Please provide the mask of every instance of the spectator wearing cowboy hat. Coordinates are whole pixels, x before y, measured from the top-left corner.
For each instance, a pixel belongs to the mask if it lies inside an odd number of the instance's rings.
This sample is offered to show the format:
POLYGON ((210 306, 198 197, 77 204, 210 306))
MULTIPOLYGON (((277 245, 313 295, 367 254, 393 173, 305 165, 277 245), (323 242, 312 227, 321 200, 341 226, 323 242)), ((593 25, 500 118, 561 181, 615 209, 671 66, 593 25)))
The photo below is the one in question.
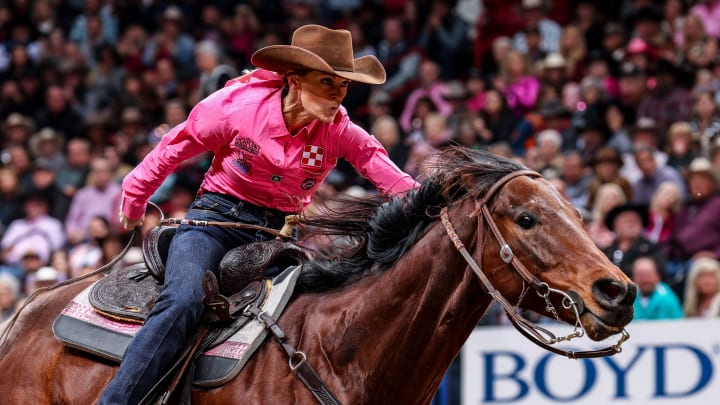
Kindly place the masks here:
POLYGON ((542 83, 543 86, 552 88, 556 94, 560 94, 562 87, 567 81, 568 77, 566 73, 567 62, 561 53, 554 52, 556 53, 551 53, 546 56, 539 65, 539 71, 542 83))
POLYGON ((632 186, 629 181, 620 174, 620 170, 623 164, 620 154, 617 150, 611 147, 605 146, 597 150, 590 162, 593 174, 589 187, 589 193, 587 205, 588 208, 593 206, 598 189, 604 184, 613 183, 619 186, 627 200, 632 199, 632 186))
POLYGON ((627 275, 631 277, 633 261, 642 256, 650 256, 657 263, 659 268, 665 268, 666 259, 661 247, 657 244, 652 242, 644 236, 644 231, 648 224, 648 205, 634 204, 625 204, 616 207, 609 211, 605 218, 605 226, 616 234, 615 239, 612 244, 603 250, 607 257, 627 275))
POLYGON ((13 145, 23 145, 28 142, 34 129, 34 123, 31 119, 19 113, 15 112, 8 115, 4 123, 4 139, 0 147, 4 148, 13 145))
MULTIPOLYGON (((182 161, 205 151, 214 151, 214 160, 186 217, 190 220, 240 222, 280 229, 284 224, 286 215, 299 212, 312 202, 315 192, 340 158, 344 158, 386 195, 402 194, 418 185, 412 178, 398 169, 380 143, 359 126, 351 122, 342 103, 352 80, 374 85, 385 83, 386 75, 383 65, 373 56, 353 57, 351 32, 306 24, 295 31, 290 45, 273 45, 262 48, 252 55, 252 63, 260 68, 233 80, 194 107, 186 121, 172 128, 135 169, 124 178, 119 218, 127 229, 141 225, 148 200, 166 178, 182 161)), ((190 227, 179 228, 170 247, 165 274, 165 287, 148 318, 129 346, 117 373, 100 398, 99 405, 139 403, 185 348, 201 319, 203 312, 201 279, 207 269, 214 270, 228 250, 241 245, 270 238, 270 234, 233 227, 190 227)))
POLYGON ((690 197, 678 214, 670 237, 669 256, 673 260, 686 262, 698 256, 705 255, 720 259, 720 195, 718 195, 718 171, 706 157, 697 157, 691 163, 686 174, 690 197))
POLYGON ((48 199, 49 203, 48 214, 57 219, 63 221, 66 217, 70 204, 71 198, 64 194, 58 186, 56 182, 58 172, 50 165, 42 161, 36 161, 31 169, 30 184, 29 189, 30 191, 43 193, 48 199))
POLYGON ((628 122, 634 122, 637 118, 637 108, 647 90, 647 74, 632 64, 623 63, 620 67, 618 75, 618 97, 617 95, 618 104, 621 108, 628 122))
POLYGON ((65 164, 65 157, 63 152, 64 141, 61 135, 55 130, 49 127, 45 127, 31 137, 29 142, 30 150, 35 158, 35 163, 39 163, 47 166, 57 173, 65 164))

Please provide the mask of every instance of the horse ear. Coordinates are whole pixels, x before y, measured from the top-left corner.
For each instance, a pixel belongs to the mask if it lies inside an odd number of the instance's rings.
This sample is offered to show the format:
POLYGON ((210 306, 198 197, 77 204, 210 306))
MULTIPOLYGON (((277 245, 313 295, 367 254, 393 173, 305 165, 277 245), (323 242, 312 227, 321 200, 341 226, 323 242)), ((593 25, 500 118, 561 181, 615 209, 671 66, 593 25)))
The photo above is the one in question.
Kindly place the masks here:
POLYGON ((441 188, 441 195, 449 201, 453 201, 466 195, 477 197, 477 180, 475 176, 467 173, 453 179, 445 179, 446 181, 439 183, 441 188))
POLYGON ((477 184, 477 177, 470 173, 466 173, 461 176, 461 185, 469 194, 473 194, 477 184))

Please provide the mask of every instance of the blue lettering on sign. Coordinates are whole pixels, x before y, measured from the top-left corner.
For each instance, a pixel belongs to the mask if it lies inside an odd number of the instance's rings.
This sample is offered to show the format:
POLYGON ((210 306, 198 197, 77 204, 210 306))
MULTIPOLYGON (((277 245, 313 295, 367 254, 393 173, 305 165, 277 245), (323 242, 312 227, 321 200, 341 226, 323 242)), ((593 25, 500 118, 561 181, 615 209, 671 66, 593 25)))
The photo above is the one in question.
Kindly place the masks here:
POLYGON ((676 345, 658 346, 654 348, 656 363, 656 369, 655 384, 656 390, 654 396, 657 397, 680 398, 689 396, 699 391, 708 384, 711 379, 713 372, 713 366, 709 357, 703 352, 692 346, 681 344, 676 345), (667 391, 665 382, 666 372, 666 353, 670 350, 687 350, 695 355, 699 363, 700 369, 700 376, 698 381, 695 386, 687 391, 672 393, 667 391))
POLYGON ((640 357, 647 347, 639 346, 637 351, 626 367, 622 368, 618 365, 613 357, 604 357, 603 360, 609 365, 610 369, 615 375, 615 385, 616 387, 614 399, 623 398, 628 398, 626 390, 626 376, 629 370, 634 367, 640 357))
POLYGON ((548 388, 545 376, 548 362, 552 358, 556 358, 561 361, 565 360, 552 353, 547 353, 539 362, 535 369, 534 379, 538 389, 541 393, 547 397, 556 401, 575 401, 581 398, 589 392, 595 382, 597 373, 594 364, 588 359, 584 359, 582 360, 585 370, 585 381, 580 391, 575 395, 565 398, 552 394, 548 388))
POLYGON ((498 402, 498 403, 515 401, 524 397, 528 394, 529 388, 528 383, 519 378, 518 374, 525 366, 525 361, 521 355, 507 351, 483 353, 483 363, 485 366, 485 391, 484 402, 498 402), (499 379, 508 379, 516 382, 519 387, 519 391, 516 396, 508 398, 496 398, 495 393, 495 381, 499 379), (509 374, 495 374, 495 358, 501 356, 506 356, 514 360, 515 367, 509 374))
POLYGON ((521 353, 509 351, 480 352, 484 371, 484 390, 483 403, 504 403, 522 400, 529 395, 533 386, 545 397, 553 401, 564 402, 577 401, 588 395, 597 380, 597 364, 606 364, 614 376, 615 388, 614 399, 630 399, 627 389, 629 372, 638 364, 638 360, 643 356, 652 355, 655 361, 654 398, 680 398, 692 396, 702 390, 711 382, 714 372, 714 367, 711 357, 700 348, 685 344, 655 345, 639 345, 634 355, 623 368, 613 357, 604 357, 600 363, 595 363, 589 359, 582 359, 584 377, 583 382, 578 392, 568 396, 561 396, 551 391, 548 385, 548 378, 556 378, 557 374, 553 374, 550 359, 556 358, 560 361, 568 361, 548 352, 535 364, 529 364, 521 353), (668 389, 667 382, 669 366, 667 360, 668 353, 682 351, 691 354, 698 362, 700 373, 697 381, 687 390, 673 391, 668 389), (505 389, 505 395, 498 392, 498 383, 517 388, 513 390, 505 389), (525 367, 531 368, 529 377, 524 376, 525 367), (498 370, 498 364, 502 364, 503 373, 498 370))

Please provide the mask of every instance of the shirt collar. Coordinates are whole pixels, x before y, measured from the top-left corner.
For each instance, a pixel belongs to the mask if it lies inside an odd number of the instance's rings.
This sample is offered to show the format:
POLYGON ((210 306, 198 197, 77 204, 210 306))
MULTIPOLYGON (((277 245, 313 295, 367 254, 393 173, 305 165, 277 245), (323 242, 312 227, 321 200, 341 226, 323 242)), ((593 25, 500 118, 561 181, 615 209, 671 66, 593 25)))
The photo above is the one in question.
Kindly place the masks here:
POLYGON ((270 98, 268 105, 268 132, 271 138, 276 138, 290 135, 288 130, 285 124, 282 112, 282 89, 278 89, 270 98))

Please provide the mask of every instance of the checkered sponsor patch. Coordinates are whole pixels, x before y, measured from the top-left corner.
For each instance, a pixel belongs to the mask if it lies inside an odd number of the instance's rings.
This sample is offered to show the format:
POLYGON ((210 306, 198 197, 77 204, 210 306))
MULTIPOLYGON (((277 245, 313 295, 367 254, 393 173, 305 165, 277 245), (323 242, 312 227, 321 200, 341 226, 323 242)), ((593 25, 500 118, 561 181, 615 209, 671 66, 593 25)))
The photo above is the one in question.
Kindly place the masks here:
POLYGON ((324 155, 324 148, 322 147, 311 145, 305 145, 300 163, 300 167, 307 169, 316 170, 321 169, 323 161, 324 155))

